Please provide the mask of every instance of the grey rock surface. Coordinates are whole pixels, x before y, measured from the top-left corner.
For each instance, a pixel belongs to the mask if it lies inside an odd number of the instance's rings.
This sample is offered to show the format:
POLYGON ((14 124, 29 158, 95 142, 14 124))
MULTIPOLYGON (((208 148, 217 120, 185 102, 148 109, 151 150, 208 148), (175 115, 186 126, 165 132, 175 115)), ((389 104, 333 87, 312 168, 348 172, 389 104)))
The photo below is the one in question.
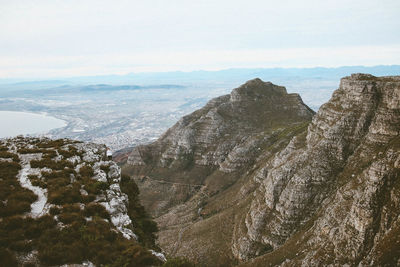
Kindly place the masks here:
POLYGON ((400 251, 399 239, 400 197, 400 77, 376 77, 365 74, 354 74, 343 79, 329 102, 323 105, 315 116, 296 94, 286 94, 285 88, 255 79, 233 90, 231 94, 211 100, 205 107, 183 118, 153 144, 137 147, 130 155, 126 171, 136 176, 144 203, 156 218, 160 228, 158 244, 171 255, 185 256, 202 264, 233 265, 240 263, 251 266, 280 265, 284 266, 361 265, 399 265, 400 251))

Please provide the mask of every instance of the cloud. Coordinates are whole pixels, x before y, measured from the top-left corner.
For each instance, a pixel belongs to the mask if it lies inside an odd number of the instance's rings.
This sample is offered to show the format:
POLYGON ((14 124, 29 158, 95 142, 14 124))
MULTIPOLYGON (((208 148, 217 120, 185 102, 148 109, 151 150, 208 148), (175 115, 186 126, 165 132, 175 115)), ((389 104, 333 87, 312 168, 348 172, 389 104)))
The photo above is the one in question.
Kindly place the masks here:
POLYGON ((241 68, 272 67, 310 67, 317 66, 334 67, 346 65, 389 65, 400 61, 400 45, 398 46, 368 46, 334 47, 298 48, 243 50, 206 50, 165 52, 157 51, 142 53, 85 55, 81 56, 68 56, 28 57, 24 56, 18 57, 4 57, 0 63, 0 73, 5 77, 51 77, 74 76, 108 74, 123 74, 131 72, 164 71, 173 71, 180 70, 184 71, 201 70, 215 70, 234 67, 241 68))
POLYGON ((290 66, 375 64, 399 64, 398 55, 389 53, 396 52, 400 42, 400 35, 396 33, 400 27, 399 11, 400 0, 353 0, 320 1, 312 0, 297 1, 291 0, 272 1, 250 0, 246 1, 224 0, 215 1, 153 0, 144 1, 76 0, 63 1, 59 0, 20 0, 10 1, 0 0, 0 66, 2 77, 60 75, 68 74, 137 71, 211 69, 230 67, 257 66, 269 67, 276 66, 290 66), (363 56, 361 51, 368 51, 363 56))

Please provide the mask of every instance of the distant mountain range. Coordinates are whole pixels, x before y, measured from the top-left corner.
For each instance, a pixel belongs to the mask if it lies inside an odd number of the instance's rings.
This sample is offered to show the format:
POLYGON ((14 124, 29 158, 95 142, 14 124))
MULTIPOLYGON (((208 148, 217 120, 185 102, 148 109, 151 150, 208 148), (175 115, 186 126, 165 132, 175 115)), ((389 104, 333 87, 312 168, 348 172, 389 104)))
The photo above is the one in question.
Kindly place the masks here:
POLYGON ((269 80, 280 77, 327 78, 327 77, 339 79, 341 77, 354 73, 369 73, 376 76, 391 75, 395 75, 400 73, 400 65, 380 65, 376 66, 345 66, 332 68, 326 67, 302 68, 235 68, 216 71, 209 71, 203 70, 187 72, 182 71, 168 72, 154 72, 132 73, 124 75, 111 75, 89 76, 49 79, 45 79, 33 81, 30 79, 0 79, 0 89, 5 85, 15 87, 25 87, 28 85, 32 88, 36 86, 43 88, 43 86, 53 87, 68 84, 74 84, 81 85, 106 83, 107 84, 133 84, 144 85, 172 83, 191 83, 201 81, 225 81, 229 80, 237 83, 257 77, 265 80, 269 80))

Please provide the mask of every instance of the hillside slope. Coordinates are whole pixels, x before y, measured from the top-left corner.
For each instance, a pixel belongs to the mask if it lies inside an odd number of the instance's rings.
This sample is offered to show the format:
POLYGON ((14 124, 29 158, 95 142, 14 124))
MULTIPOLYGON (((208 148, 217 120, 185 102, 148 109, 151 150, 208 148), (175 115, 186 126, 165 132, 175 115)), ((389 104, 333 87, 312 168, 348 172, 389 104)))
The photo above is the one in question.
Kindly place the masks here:
POLYGON ((305 105, 297 94, 287 94, 286 88, 258 79, 254 79, 233 90, 231 94, 211 100, 205 107, 183 118, 154 143, 149 145, 136 147, 128 158, 128 164, 122 169, 135 177, 141 192, 141 201, 150 213, 155 216, 160 228, 159 243, 167 253, 174 255, 185 255, 197 262, 212 264, 217 260, 221 260, 221 264, 231 264, 236 261, 229 246, 233 228, 229 226, 226 235, 217 237, 225 233, 214 226, 227 221, 232 221, 230 212, 242 213, 245 209, 236 209, 237 202, 243 198, 238 192, 245 178, 277 151, 286 145, 292 136, 305 131, 314 113, 305 105), (224 244, 215 244, 208 239, 218 240, 224 244), (196 231, 207 231, 204 235, 196 231), (220 212, 224 214, 222 218, 220 212), (224 259, 219 259, 223 255, 224 259))
POLYGON ((383 77, 379 78, 368 75, 357 74, 342 79, 340 86, 327 104, 323 105, 309 127, 305 142, 297 144, 296 139, 270 162, 268 174, 264 176, 244 222, 246 233, 238 233, 233 246, 238 257, 245 259, 251 258, 251 248, 255 241, 271 245, 275 251, 251 262, 251 266, 258 264, 263 267, 265 263, 280 263, 284 261, 286 265, 323 265, 330 264, 395 265, 399 263, 400 249, 398 232, 400 212, 399 208, 400 142, 400 77, 383 77))
POLYGON ((103 161, 105 153, 105 146, 78 142, 65 139, 56 140, 18 137, 17 138, 0 140, 0 266, 58 266, 64 264, 80 264, 84 263, 88 266, 148 266, 161 265, 163 261, 162 256, 150 249, 157 249, 154 243, 154 233, 157 229, 156 225, 146 214, 138 199, 138 188, 132 179, 121 175, 120 169, 113 161, 103 161))
POLYGON ((158 243, 169 254, 187 256, 197 263, 214 266, 245 264, 250 266, 287 265, 366 264, 397 265, 400 255, 399 237, 399 221, 400 125, 400 77, 376 77, 360 73, 344 78, 329 102, 322 106, 316 115, 305 106, 297 95, 288 95, 283 88, 256 79, 248 82, 228 95, 212 100, 202 109, 182 119, 153 144, 136 148, 131 154, 123 171, 134 175, 139 187, 143 193, 141 197, 160 227, 158 243))

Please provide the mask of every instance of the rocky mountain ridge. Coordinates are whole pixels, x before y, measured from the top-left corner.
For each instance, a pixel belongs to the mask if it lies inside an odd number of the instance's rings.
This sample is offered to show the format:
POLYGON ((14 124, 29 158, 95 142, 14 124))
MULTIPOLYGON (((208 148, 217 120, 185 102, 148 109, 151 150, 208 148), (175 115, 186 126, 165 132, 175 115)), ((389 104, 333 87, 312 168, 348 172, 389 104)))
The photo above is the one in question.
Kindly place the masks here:
MULTIPOLYGON (((261 155, 262 147, 268 147, 290 128, 296 129, 304 127, 314 114, 302 101, 298 94, 287 94, 286 88, 263 82, 259 79, 254 79, 233 90, 231 94, 222 96, 209 101, 205 107, 186 116, 181 119, 155 142, 149 145, 136 147, 128 158, 127 165, 136 166, 134 174, 151 174, 153 181, 158 179, 177 184, 193 185, 196 192, 198 186, 210 184, 208 188, 217 191, 227 184, 234 182, 238 175, 251 164, 261 155), (223 183, 215 183, 215 176, 222 177, 223 183)), ((192 187, 186 192, 172 193, 176 198, 168 199, 171 193, 159 194, 160 199, 146 198, 147 192, 152 195, 154 187, 158 185, 150 182, 147 187, 141 186, 142 202, 149 211, 155 213, 162 213, 167 208, 191 196, 193 192, 192 187)), ((181 188, 175 188, 173 183, 170 190, 181 190, 181 188)))
POLYGON ((200 264, 215 266, 243 264, 252 266, 280 265, 284 266, 313 265, 399 265, 400 249, 398 235, 400 227, 399 221, 400 129, 400 76, 376 77, 364 74, 354 74, 343 79, 329 102, 323 105, 315 116, 297 95, 287 94, 284 88, 255 79, 234 90, 231 94, 212 100, 203 108, 183 118, 154 143, 134 149, 123 170, 134 176, 142 193, 141 200, 154 216, 160 228, 158 243, 168 254, 185 256, 200 264))

